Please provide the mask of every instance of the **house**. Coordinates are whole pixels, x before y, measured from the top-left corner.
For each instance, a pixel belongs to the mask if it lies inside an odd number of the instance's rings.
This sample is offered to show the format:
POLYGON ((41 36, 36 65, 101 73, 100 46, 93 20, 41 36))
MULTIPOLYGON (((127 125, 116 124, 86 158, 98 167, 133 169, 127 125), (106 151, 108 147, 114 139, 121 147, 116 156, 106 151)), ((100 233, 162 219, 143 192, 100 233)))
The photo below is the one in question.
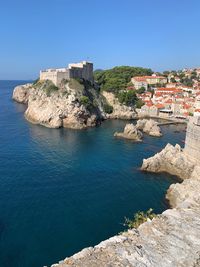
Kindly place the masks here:
POLYGON ((147 91, 148 85, 165 84, 167 83, 167 78, 163 76, 158 76, 155 74, 151 75, 153 76, 139 76, 133 77, 132 76, 131 81, 136 89, 138 89, 142 87, 144 87, 147 91))

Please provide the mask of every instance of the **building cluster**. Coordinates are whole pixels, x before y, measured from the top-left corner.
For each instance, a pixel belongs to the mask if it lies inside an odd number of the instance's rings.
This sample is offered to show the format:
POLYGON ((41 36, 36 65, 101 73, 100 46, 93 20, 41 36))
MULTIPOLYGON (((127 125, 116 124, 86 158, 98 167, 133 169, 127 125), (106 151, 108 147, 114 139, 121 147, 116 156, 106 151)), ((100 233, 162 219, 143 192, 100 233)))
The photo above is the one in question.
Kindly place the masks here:
POLYGON ((167 82, 167 78, 163 76, 158 76, 155 74, 151 75, 153 76, 137 76, 132 78, 131 81, 137 91, 139 89, 142 87, 146 89, 144 90, 147 90, 149 85, 166 84, 167 82))
MULTIPOLYGON (((143 92, 137 92, 137 96, 144 104, 139 111, 141 115, 145 116, 160 117, 167 117, 185 119, 191 116, 200 116, 200 83, 198 77, 200 77, 200 68, 195 74, 197 78, 192 80, 192 86, 188 86, 182 83, 179 76, 172 77, 178 81, 171 82, 172 75, 170 72, 167 77, 154 75, 150 76, 133 77, 131 80, 134 86, 129 88, 136 90, 143 88, 143 92)), ((187 75, 193 75, 194 70, 184 70, 184 77, 187 75)))
POLYGON ((56 86, 60 86, 61 82, 64 80, 68 80, 72 78, 76 78, 83 79, 88 81, 93 82, 93 63, 85 61, 83 61, 79 63, 72 63, 68 65, 68 68, 50 69, 40 71, 40 80, 49 80, 53 82, 56 86))

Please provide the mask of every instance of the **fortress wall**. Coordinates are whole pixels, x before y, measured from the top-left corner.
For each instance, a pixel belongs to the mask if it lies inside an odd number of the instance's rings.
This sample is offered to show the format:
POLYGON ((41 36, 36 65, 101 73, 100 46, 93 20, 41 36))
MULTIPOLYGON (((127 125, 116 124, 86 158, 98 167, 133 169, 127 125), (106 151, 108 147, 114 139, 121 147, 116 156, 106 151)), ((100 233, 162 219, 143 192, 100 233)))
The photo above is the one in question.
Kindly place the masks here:
POLYGON ((71 64, 70 63, 68 68, 53 69, 49 69, 42 71, 40 71, 40 80, 51 80, 56 86, 60 86, 62 80, 65 79, 69 80, 71 78, 82 78, 89 81, 93 82, 93 64, 89 62, 83 61, 84 62, 71 64))
POLYGON ((186 135, 184 152, 190 156, 191 157, 200 162, 200 117, 193 118, 192 117, 188 123, 186 135))
POLYGON ((53 70, 41 71, 40 74, 40 80, 49 80, 53 82, 56 86, 59 86, 61 82, 64 79, 68 79, 69 81, 70 75, 68 68, 67 70, 66 68, 63 72, 62 68, 59 72, 59 70, 53 70))
POLYGON ((40 80, 51 80, 56 86, 57 84, 57 73, 55 71, 51 71, 50 70, 46 71, 41 71, 40 74, 40 80))
POLYGON ((62 80, 64 79, 69 80, 70 78, 70 73, 68 69, 67 68, 65 72, 58 72, 57 75, 57 82, 56 86, 59 86, 60 85, 62 80))

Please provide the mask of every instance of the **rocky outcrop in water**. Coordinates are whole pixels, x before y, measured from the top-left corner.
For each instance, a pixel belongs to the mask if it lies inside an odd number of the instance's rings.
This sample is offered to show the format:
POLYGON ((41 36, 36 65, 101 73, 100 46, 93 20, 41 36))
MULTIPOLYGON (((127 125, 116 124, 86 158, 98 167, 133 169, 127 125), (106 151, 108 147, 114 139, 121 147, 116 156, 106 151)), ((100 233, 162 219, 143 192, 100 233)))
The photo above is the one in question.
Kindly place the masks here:
POLYGON ((103 111, 103 101, 97 90, 90 85, 82 84, 75 80, 71 80, 62 84, 61 88, 56 87, 48 80, 46 81, 39 81, 35 84, 31 84, 15 87, 13 94, 13 99, 21 103, 25 103, 28 105, 25 116, 30 122, 52 128, 57 128, 62 127, 78 129, 95 126, 103 120, 105 115, 103 111))
POLYGON ((106 100, 109 105, 113 107, 113 112, 110 114, 106 114, 106 117, 112 119, 133 119, 137 117, 137 115, 133 107, 131 107, 121 104, 118 100, 113 93, 109 92, 103 91, 103 93, 102 93, 106 100))
POLYGON ((136 125, 132 124, 133 123, 126 124, 126 125, 123 132, 115 132, 114 135, 115 137, 119 137, 136 141, 142 141, 142 139, 143 135, 141 131, 142 131, 152 136, 159 136, 163 135, 161 133, 160 127, 158 126, 156 121, 152 120, 141 119, 143 120, 138 120, 136 125))
POLYGON ((146 133, 151 136, 155 136, 158 137, 162 136, 161 130, 156 121, 151 119, 147 120, 149 119, 141 119, 137 121, 136 127, 140 130, 141 130, 145 133, 146 133))
POLYGON ((139 131, 135 125, 131 124, 126 124, 126 125, 123 132, 117 132, 113 135, 116 137, 119 137, 127 139, 130 139, 136 141, 142 141, 142 135, 141 131, 139 131))
POLYGON ((158 173, 161 172, 167 172, 173 175, 175 175, 183 179, 186 179, 190 177, 192 173, 194 168, 194 164, 185 154, 179 145, 173 146, 171 144, 167 144, 167 146, 159 153, 158 153, 154 156, 147 159, 144 159, 142 165, 141 170, 146 171, 158 173))

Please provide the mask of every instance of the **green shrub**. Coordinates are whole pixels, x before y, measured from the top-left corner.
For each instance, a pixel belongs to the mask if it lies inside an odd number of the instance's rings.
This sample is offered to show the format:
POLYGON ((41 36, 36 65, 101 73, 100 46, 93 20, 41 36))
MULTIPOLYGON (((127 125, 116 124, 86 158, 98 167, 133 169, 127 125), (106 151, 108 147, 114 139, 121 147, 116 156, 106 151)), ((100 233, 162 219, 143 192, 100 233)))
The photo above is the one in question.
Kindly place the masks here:
POLYGON ((53 84, 48 85, 45 89, 46 93, 46 94, 48 97, 51 96, 52 93, 59 90, 58 87, 57 87, 53 84))
POLYGON ((119 102, 128 106, 132 106, 136 104, 136 102, 138 99, 135 92, 131 90, 127 91, 119 92, 117 95, 119 102))
POLYGON ((76 89, 78 91, 82 92, 84 89, 84 85, 82 84, 80 79, 74 79, 72 78, 70 79, 68 84, 71 89, 76 89))
POLYGON ((148 211, 144 212, 140 211, 135 214, 133 219, 131 219, 125 218, 125 220, 124 227, 125 225, 128 229, 137 228, 143 223, 147 221, 147 219, 153 220, 152 219, 157 216, 155 215, 157 214, 153 213, 153 209, 150 208, 148 211))
POLYGON ((111 114, 113 111, 113 107, 112 106, 108 104, 104 104, 103 108, 104 108, 105 113, 111 114))
POLYGON ((138 94, 142 94, 146 91, 145 87, 142 87, 138 89, 137 92, 138 94))
POLYGON ((138 108, 140 109, 144 104, 144 102, 140 99, 139 98, 136 102, 136 106, 135 104, 136 108, 138 108))
POLYGON ((64 96, 68 97, 69 93, 68 91, 63 91, 62 94, 63 98, 64 96))
POLYGON ((85 106, 89 104, 90 101, 88 97, 86 96, 81 96, 80 101, 81 104, 85 106))
POLYGON ((38 77, 35 81, 34 79, 33 85, 34 85, 38 83, 40 79, 38 77))

